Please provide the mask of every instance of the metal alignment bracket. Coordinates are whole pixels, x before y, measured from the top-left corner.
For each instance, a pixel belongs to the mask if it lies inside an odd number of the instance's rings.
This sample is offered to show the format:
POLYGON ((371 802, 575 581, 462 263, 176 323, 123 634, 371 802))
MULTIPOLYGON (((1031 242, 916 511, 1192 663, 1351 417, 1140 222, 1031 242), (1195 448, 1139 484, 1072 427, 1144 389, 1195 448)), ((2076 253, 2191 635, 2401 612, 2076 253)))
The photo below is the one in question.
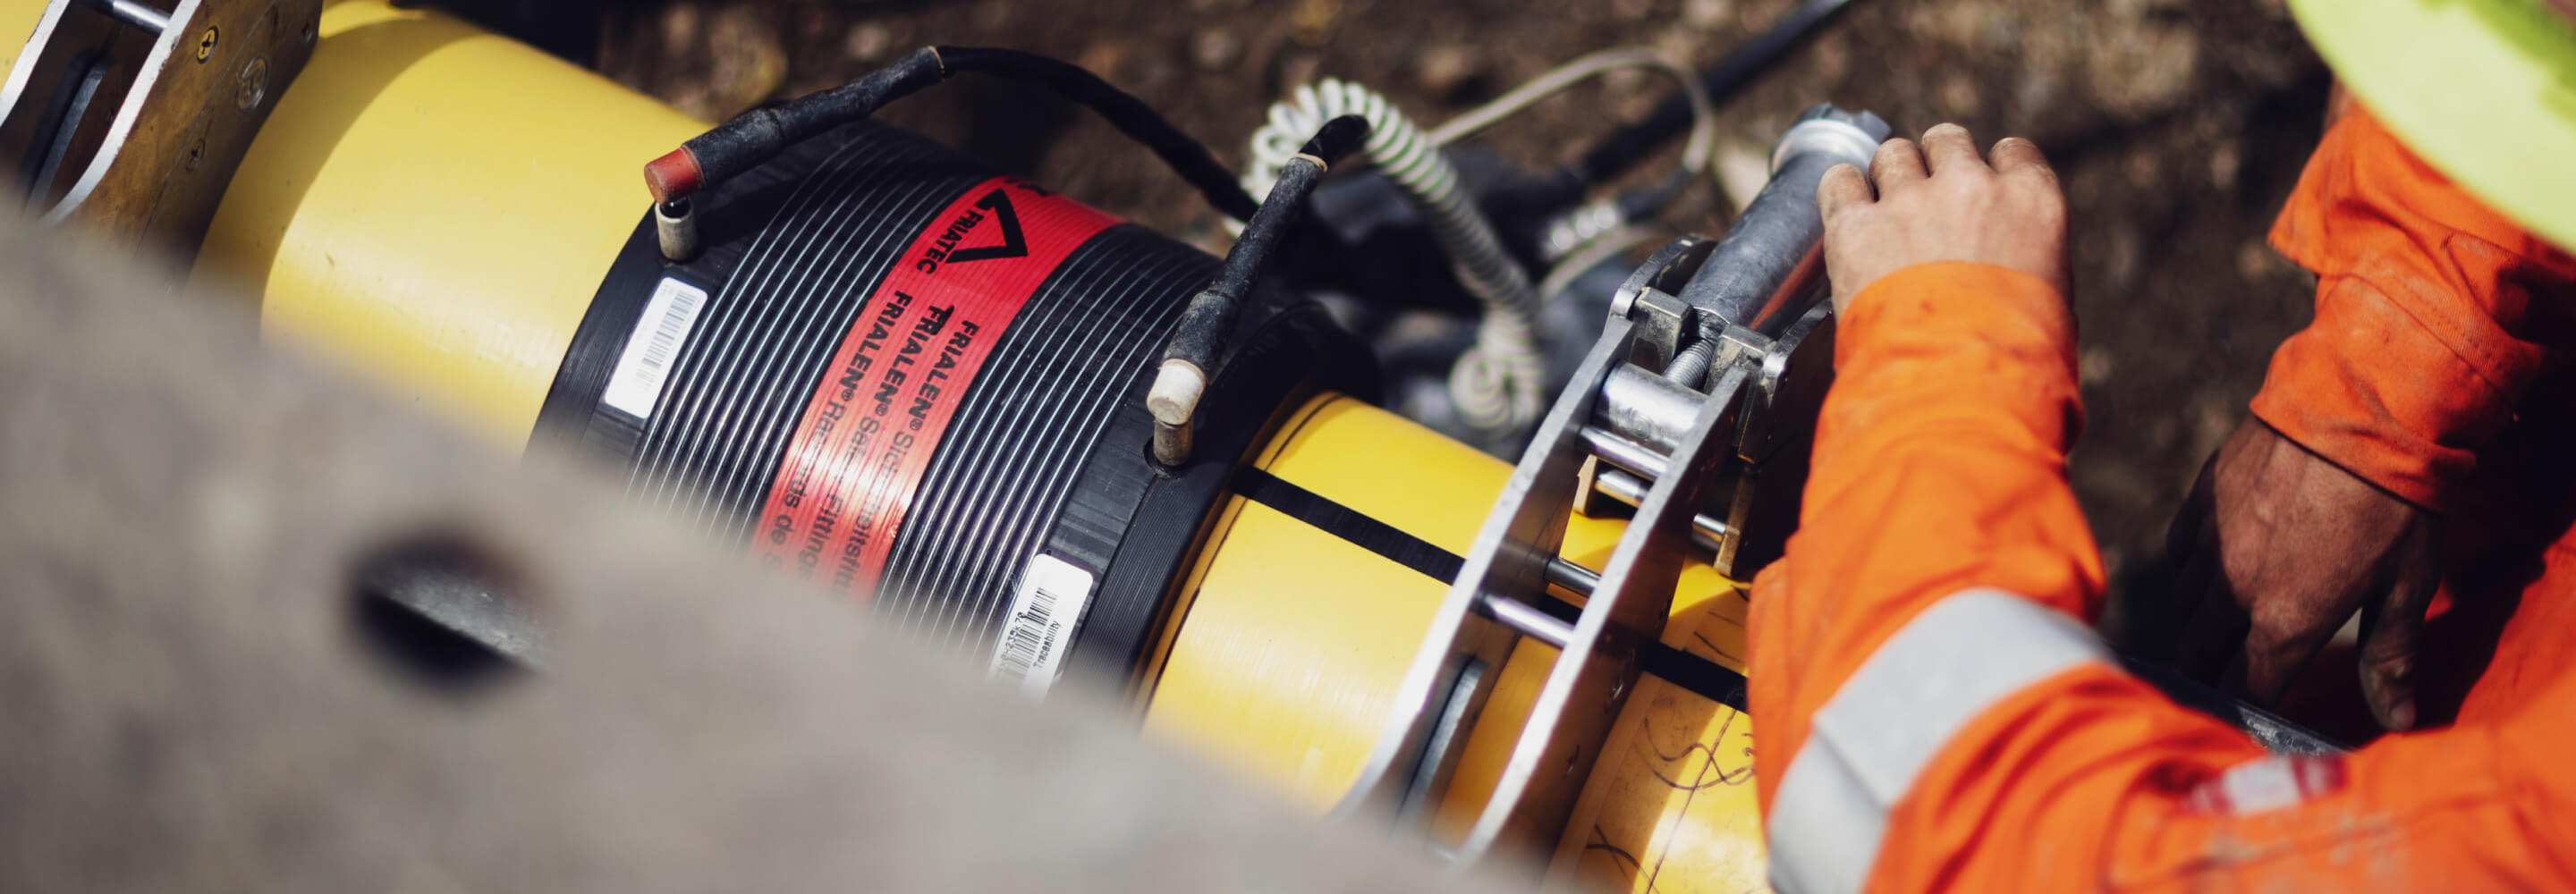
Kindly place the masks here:
POLYGON ((266 118, 314 51, 322 0, 180 0, 171 8, 165 0, 52 0, 0 91, 0 158, 35 218, 48 227, 73 219, 122 246, 148 248, 182 264, 192 259, 230 181, 266 118))
POLYGON ((1685 564, 1703 560, 1740 580, 1777 555, 1795 521, 1813 423, 1831 373, 1831 305, 1825 302, 1815 190, 1823 172, 1836 164, 1864 164, 1887 129, 1875 116, 1819 105, 1782 137, 1772 180, 1721 242, 1686 236, 1655 253, 1615 294, 1603 332, 1542 422, 1496 502, 1396 695, 1389 722, 1338 813, 1394 816, 1399 825, 1423 829, 1440 804, 1506 660, 1524 636, 1559 650, 1492 793, 1450 855, 1462 867, 1498 852, 1552 852, 1639 670, 1640 647, 1660 636, 1685 564), (1600 570, 1576 567, 1559 555, 1570 513, 1616 511, 1615 503, 1633 507, 1634 516, 1600 570), (1572 623, 1545 611, 1551 585, 1583 602, 1572 623))
POLYGON ((1665 246, 1622 286, 1602 335, 1541 425, 1489 517, 1397 695, 1398 708, 1341 811, 1395 814, 1401 824, 1421 826, 1445 791, 1502 666, 1521 637, 1531 637, 1560 650, 1493 793, 1452 855, 1463 866, 1499 850, 1538 853, 1552 847, 1637 676, 1639 648, 1660 634, 1685 562, 1726 535, 1721 524, 1701 511, 1709 484, 1738 461, 1737 435, 1747 400, 1759 398, 1760 364, 1736 362, 1714 372, 1707 393, 1667 382, 1656 372, 1674 356, 1692 315, 1672 295, 1704 262, 1715 244, 1692 236, 1665 246), (1569 515, 1579 502, 1609 491, 1637 507, 1635 517, 1596 576, 1558 557, 1569 515), (1571 625, 1538 609, 1552 584, 1584 602, 1571 625))

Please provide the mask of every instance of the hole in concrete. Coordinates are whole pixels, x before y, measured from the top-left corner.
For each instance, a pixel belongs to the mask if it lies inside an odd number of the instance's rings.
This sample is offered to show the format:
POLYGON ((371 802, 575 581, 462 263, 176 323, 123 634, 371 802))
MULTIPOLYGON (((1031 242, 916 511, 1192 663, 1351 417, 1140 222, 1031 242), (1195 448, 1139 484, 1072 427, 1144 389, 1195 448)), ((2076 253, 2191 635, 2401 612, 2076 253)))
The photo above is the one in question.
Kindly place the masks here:
POLYGON ((362 648, 396 675, 435 689, 458 692, 481 688, 544 665, 544 639, 521 580, 489 552, 457 537, 435 536, 398 541, 365 554, 352 568, 351 619, 362 648))

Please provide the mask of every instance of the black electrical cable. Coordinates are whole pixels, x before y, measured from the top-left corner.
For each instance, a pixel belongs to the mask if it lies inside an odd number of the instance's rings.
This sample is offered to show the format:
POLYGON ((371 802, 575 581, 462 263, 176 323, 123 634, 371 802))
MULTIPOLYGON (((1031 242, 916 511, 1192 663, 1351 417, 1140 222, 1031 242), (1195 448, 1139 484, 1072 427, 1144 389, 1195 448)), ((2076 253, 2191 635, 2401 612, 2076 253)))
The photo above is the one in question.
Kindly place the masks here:
POLYGON ((779 104, 748 111, 684 142, 681 147, 647 164, 644 175, 656 201, 665 204, 692 194, 708 184, 724 182, 777 156, 783 149, 815 136, 837 124, 869 117, 885 104, 935 83, 946 76, 936 49, 924 47, 852 83, 779 104))
POLYGON ((1152 448, 1155 459, 1165 467, 1176 467, 1188 460, 1197 402, 1213 375, 1227 337, 1236 324, 1244 298, 1251 293, 1284 233, 1297 225, 1311 192, 1330 166, 1358 147, 1370 130, 1364 118, 1346 114, 1326 122, 1282 168, 1269 193, 1249 219, 1213 280, 1188 303, 1166 344, 1146 405, 1156 421, 1152 448))
MULTIPOLYGON (((1545 217, 1579 202, 1593 186, 1620 176, 1686 130, 1693 120, 1689 98, 1677 94, 1660 103, 1648 118, 1604 137, 1574 162, 1540 177, 1535 182, 1517 187, 1507 206, 1514 209, 1537 209, 1545 217)), ((1733 49, 1701 74, 1703 90, 1713 104, 1723 102, 1812 35, 1855 0, 1807 0, 1764 31, 1733 49)))
POLYGON ((1326 122, 1281 171, 1267 198, 1261 203, 1230 250, 1214 280, 1192 300, 1175 329, 1163 355, 1165 360, 1182 359, 1204 370, 1211 370, 1226 335, 1232 328, 1243 298, 1251 292, 1284 232, 1297 224, 1309 196, 1328 168, 1358 146, 1369 131, 1364 119, 1356 115, 1344 115, 1326 122))
MULTIPOLYGON (((1818 30, 1854 0, 1807 0, 1760 34, 1730 51, 1701 75, 1703 90, 1714 104, 1732 95, 1818 30)), ((1666 142, 1683 132, 1692 123, 1690 104, 1685 97, 1677 95, 1660 104, 1646 120, 1606 136, 1573 165, 1573 172, 1587 182, 1599 182, 1625 172, 1666 142)))
POLYGON ((781 104, 745 113, 685 142, 683 146, 646 166, 646 180, 657 202, 667 202, 760 165, 789 146, 841 125, 870 116, 885 105, 960 72, 974 72, 1041 84, 1101 115, 1119 131, 1147 147, 1204 195, 1217 210, 1239 220, 1253 217, 1258 204, 1207 149, 1141 101, 1078 66, 1043 56, 1009 49, 939 46, 921 49, 857 81, 781 104))
POLYGON ((1240 185, 1238 178, 1201 143, 1187 135, 1138 98, 1119 89, 1079 66, 1044 56, 1007 49, 943 46, 936 49, 951 71, 971 71, 1045 84, 1060 94, 1094 110, 1118 130, 1149 149, 1201 193, 1218 211, 1238 220, 1249 220, 1259 203, 1240 185))

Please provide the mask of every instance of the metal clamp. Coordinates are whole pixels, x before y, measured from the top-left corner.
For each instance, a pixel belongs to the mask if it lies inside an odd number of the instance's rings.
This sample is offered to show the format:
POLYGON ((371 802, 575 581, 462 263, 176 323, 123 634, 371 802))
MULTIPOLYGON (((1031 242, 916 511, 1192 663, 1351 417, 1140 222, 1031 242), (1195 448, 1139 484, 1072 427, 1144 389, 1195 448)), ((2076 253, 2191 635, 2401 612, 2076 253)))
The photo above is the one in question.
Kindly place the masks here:
POLYGON ((180 0, 169 10, 137 0, 53 0, 0 90, 0 154, 33 213, 45 226, 76 219, 124 244, 149 246, 184 263, 194 256, 230 180, 271 110, 314 51, 322 0, 180 0))
POLYGON ((1849 155, 1853 140, 1817 140, 1818 128, 1855 131, 1877 119, 1819 107, 1786 139, 1774 184, 1721 243, 1688 236, 1662 248, 1616 292, 1604 330, 1538 428, 1477 538, 1396 695, 1389 722, 1340 813, 1391 811, 1400 824, 1419 825, 1436 810, 1512 648, 1524 635, 1560 648, 1491 796, 1451 856, 1468 865, 1498 850, 1551 851, 1637 677, 1641 647, 1660 636, 1684 565, 1705 554, 1723 570, 1740 571, 1746 525, 1785 490, 1794 523, 1795 493, 1803 484, 1803 450, 1780 449, 1803 429, 1783 418, 1815 411, 1782 396, 1822 396, 1809 382, 1830 377, 1830 304, 1816 300, 1820 227, 1811 194, 1825 167, 1815 157, 1849 155), (1634 517, 1598 573, 1558 557, 1570 512, 1607 507, 1595 495, 1634 507, 1634 517), (1540 610, 1551 583, 1587 598, 1572 622, 1540 610), (1796 475, 1766 474, 1756 461, 1790 468, 1796 475), (1729 515, 1722 522, 1706 510, 1722 506, 1729 515))
POLYGON ((1644 337, 1634 320, 1638 296, 1653 292, 1668 295, 1695 271, 1714 243, 1688 237, 1664 248, 1625 284, 1615 305, 1628 312, 1611 318, 1567 390, 1550 410, 1496 505, 1398 692, 1396 712, 1342 809, 1350 811, 1393 809, 1400 822, 1419 822, 1446 789, 1467 739, 1517 638, 1530 635, 1561 648, 1493 795, 1454 854, 1460 862, 1474 862, 1500 845, 1526 849, 1552 846, 1636 676, 1638 646, 1660 633, 1689 545, 1699 485, 1731 451, 1735 409, 1749 379, 1740 371, 1729 374, 1684 430, 1642 496, 1637 521, 1628 528, 1590 590, 1582 612, 1569 626, 1529 607, 1544 599, 1549 581, 1584 575, 1551 574, 1580 485, 1579 471, 1594 456, 1603 387, 1618 371, 1670 354, 1671 344, 1644 337))

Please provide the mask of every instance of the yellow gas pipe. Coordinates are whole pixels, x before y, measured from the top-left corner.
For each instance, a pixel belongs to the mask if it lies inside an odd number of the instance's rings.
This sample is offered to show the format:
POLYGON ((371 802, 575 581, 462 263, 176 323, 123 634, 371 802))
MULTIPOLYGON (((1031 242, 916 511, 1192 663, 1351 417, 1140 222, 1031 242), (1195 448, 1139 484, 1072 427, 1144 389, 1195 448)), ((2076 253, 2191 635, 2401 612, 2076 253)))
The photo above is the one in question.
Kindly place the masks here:
MULTIPOLYGON (((259 299, 266 331, 344 359, 404 398, 436 407, 511 445, 524 443, 577 325, 613 258, 647 207, 638 169, 705 125, 593 74, 441 14, 350 0, 326 8, 314 57, 269 120, 233 182, 200 253, 196 280, 259 299)), ((1352 785, 1446 585, 1259 505, 1231 499, 1181 588, 1182 604, 1157 653, 1144 721, 1149 734, 1183 743, 1244 769, 1320 810, 1352 785)), ((1650 677, 1629 700, 1555 855, 1545 855, 1555 876, 1637 891, 1743 891, 1764 883, 1761 834, 1750 781, 1751 729, 1742 715, 1650 677)), ((1362 402, 1330 394, 1306 404, 1258 458, 1273 475, 1463 555, 1509 472, 1505 464, 1362 402)), ((1440 812, 1438 825, 1455 835, 1489 793, 1554 650, 1526 641, 1510 663, 1440 812)), ((1685 573, 1664 642, 1742 671, 1744 597, 1706 565, 1685 573)), ((1566 535, 1565 556, 1597 569, 1620 532, 1620 522, 1575 517, 1566 535)), ((13 0, 0 9, 0 26, 31 34, 44 0, 13 0)))
POLYGON ((373 2, 341 2, 325 8, 313 58, 273 113, 232 182, 202 249, 196 275, 260 297, 265 330, 347 359, 410 400, 432 404, 513 445, 524 443, 583 314, 646 205, 634 173, 642 163, 707 126, 588 72, 450 17, 373 2))

